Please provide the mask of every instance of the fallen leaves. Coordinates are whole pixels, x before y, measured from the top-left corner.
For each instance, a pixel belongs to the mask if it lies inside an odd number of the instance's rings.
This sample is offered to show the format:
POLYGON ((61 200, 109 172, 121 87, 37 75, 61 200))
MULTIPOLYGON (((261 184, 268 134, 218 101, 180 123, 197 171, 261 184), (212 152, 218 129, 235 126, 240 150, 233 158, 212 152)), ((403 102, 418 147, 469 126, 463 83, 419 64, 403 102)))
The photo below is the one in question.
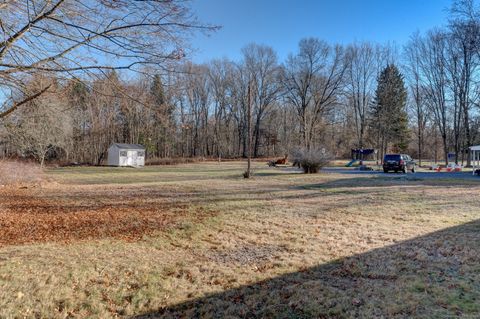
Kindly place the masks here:
MULTIPOLYGON (((0 189, 0 246, 52 241, 61 242, 68 242, 77 240, 107 238, 111 237, 128 240, 135 240, 173 224, 188 215, 185 205, 172 203, 158 199, 154 201, 150 199, 139 197, 125 196, 128 190, 116 190, 116 194, 109 194, 113 202, 105 202, 105 194, 93 189, 86 192, 84 188, 80 194, 76 189, 66 193, 57 189, 39 189, 35 190, 15 188, 0 189)), ((207 213, 201 211, 195 216, 200 218, 207 213)))

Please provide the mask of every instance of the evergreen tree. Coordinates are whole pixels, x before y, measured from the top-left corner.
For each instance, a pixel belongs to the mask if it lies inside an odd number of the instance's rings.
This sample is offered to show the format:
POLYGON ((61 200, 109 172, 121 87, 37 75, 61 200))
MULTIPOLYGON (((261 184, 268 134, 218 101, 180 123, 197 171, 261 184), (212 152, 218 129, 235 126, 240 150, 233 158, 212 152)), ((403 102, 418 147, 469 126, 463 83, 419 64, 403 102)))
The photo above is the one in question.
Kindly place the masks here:
POLYGON ((160 75, 156 74, 153 79, 150 90, 152 96, 155 104, 156 104, 156 107, 161 108, 165 103, 165 95, 161 77, 160 75))
POLYGON ((409 133, 408 126, 408 118, 406 109, 407 93, 402 75, 398 69, 394 64, 389 64, 378 76, 374 102, 372 109, 373 127, 377 135, 377 147, 384 153, 390 150, 397 152, 405 151, 408 146, 409 133))
MULTIPOLYGON (((164 157, 169 156, 171 145, 173 141, 172 138, 174 126, 174 106, 169 102, 166 94, 165 93, 164 86, 162 82, 162 78, 160 75, 156 74, 153 78, 150 88, 150 93, 152 98, 154 114, 153 118, 155 123, 155 131, 156 141, 155 145, 150 145, 156 157, 164 157)), ((146 144, 151 144, 148 142, 143 142, 146 144)))

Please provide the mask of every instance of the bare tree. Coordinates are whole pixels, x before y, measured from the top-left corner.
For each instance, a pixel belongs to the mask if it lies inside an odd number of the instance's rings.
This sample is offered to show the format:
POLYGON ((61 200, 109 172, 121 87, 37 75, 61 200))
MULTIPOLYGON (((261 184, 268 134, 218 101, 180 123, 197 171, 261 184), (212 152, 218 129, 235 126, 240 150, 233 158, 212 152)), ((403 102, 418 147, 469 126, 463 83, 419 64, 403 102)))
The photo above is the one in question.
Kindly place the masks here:
POLYGON ((212 88, 213 102, 214 128, 214 145, 216 156, 220 158, 224 152, 221 141, 222 120, 225 120, 226 115, 231 98, 231 88, 233 72, 234 67, 230 61, 224 59, 222 60, 213 60, 209 65, 209 74, 210 84, 212 88))
POLYGON ((229 105, 229 111, 233 118, 236 124, 237 146, 237 154, 241 154, 242 157, 247 158, 247 132, 248 110, 248 95, 249 97, 248 89, 250 80, 246 71, 242 64, 236 64, 232 74, 231 91, 231 101, 229 105))
POLYGON ((441 136, 443 147, 445 161, 448 165, 448 145, 449 117, 450 113, 447 101, 448 87, 449 82, 446 63, 447 53, 447 38, 444 32, 440 30, 434 30, 429 32, 426 36, 419 38, 417 42, 421 58, 419 62, 419 68, 421 71, 421 77, 424 84, 426 101, 425 102, 429 110, 432 114, 435 123, 441 136))
POLYGON ((167 69, 169 61, 175 61, 184 57, 188 49, 186 41, 189 35, 196 30, 209 31, 214 27, 202 25, 194 17, 183 0, 164 1, 154 0, 135 1, 125 0, 94 0, 90 1, 70 0, 10 0, 1 2, 0 20, 0 118, 5 117, 18 107, 46 92, 50 84, 33 92, 26 89, 26 84, 33 74, 47 74, 51 77, 77 77, 105 70, 122 69, 139 71, 146 66, 150 69, 167 69))
POLYGON ((418 34, 415 34, 405 48, 406 68, 406 72, 410 90, 410 107, 414 116, 416 129, 414 130, 417 140, 417 148, 419 163, 421 166, 423 154, 424 156, 425 132, 429 115, 426 105, 426 94, 423 82, 421 66, 420 62, 423 58, 420 51, 421 44, 421 40, 418 34))
POLYGON ((210 156, 209 140, 208 142, 209 134, 208 121, 210 108, 211 92, 209 84, 208 71, 207 67, 204 65, 199 65, 187 64, 185 71, 185 86, 186 98, 192 131, 191 156, 210 156))
POLYGON ((244 60, 244 66, 248 75, 251 87, 253 99, 254 125, 254 129, 253 133, 254 139, 253 156, 257 157, 259 153, 261 130, 261 126, 262 122, 278 98, 281 88, 279 74, 280 69, 275 51, 270 47, 262 45, 250 44, 242 49, 244 60))
MULTIPOLYGON (((68 157, 68 152, 71 148, 72 136, 72 116, 65 110, 66 106, 65 95, 61 100, 58 93, 48 92, 40 98, 30 101, 28 111, 24 110, 12 116, 5 122, 5 126, 9 134, 9 138, 13 141, 21 155, 26 156, 33 156, 43 166, 47 155, 52 152, 64 152, 68 157)), ((33 91, 39 89, 35 86, 41 86, 43 82, 52 81, 49 79, 37 79, 37 81, 28 87, 33 91)))
POLYGON ((362 148, 365 146, 365 136, 368 125, 368 119, 369 109, 374 93, 376 80, 382 61, 382 51, 379 46, 375 46, 366 42, 358 44, 356 43, 347 47, 346 52, 346 63, 347 67, 346 76, 346 90, 348 103, 351 104, 354 111, 354 119, 356 131, 357 147, 362 148))
MULTIPOLYGON (((472 143, 472 134, 470 126, 470 114, 472 110, 472 106, 476 101, 477 95, 475 94, 476 78, 476 71, 478 70, 480 49, 480 17, 476 8, 473 0, 454 1, 451 11, 451 16, 449 28, 449 35, 450 39, 449 46, 449 67, 455 103, 458 104, 459 114, 459 119, 455 118, 456 127, 462 125, 465 139, 464 143, 468 148, 472 143)), ((455 130, 455 141, 456 159, 457 163, 459 159, 458 153, 463 147, 458 140, 457 135, 460 133, 455 130)), ((467 152, 467 165, 470 165, 470 152, 467 152)), ((462 150, 462 161, 464 153, 462 150)))
POLYGON ((244 174, 244 178, 250 178, 251 176, 251 168, 252 146, 252 132, 251 128, 252 116, 252 85, 253 87, 252 82, 251 80, 248 85, 247 94, 247 169, 245 173, 244 174))
POLYGON ((300 124, 300 133, 302 137, 302 142, 305 148, 310 149, 316 126, 337 101, 337 96, 343 84, 343 78, 346 68, 344 61, 344 52, 342 48, 338 46, 332 47, 326 43, 314 38, 300 40, 299 47, 299 52, 295 55, 289 56, 284 69, 284 87, 286 91, 285 96, 287 103, 293 106, 296 111, 300 124))

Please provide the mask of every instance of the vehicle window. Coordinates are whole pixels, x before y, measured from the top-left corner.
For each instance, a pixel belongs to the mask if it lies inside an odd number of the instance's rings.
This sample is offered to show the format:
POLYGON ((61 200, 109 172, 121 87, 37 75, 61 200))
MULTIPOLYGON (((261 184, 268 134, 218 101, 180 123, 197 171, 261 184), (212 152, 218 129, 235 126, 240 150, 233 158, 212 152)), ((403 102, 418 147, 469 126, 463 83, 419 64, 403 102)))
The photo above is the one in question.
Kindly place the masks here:
POLYGON ((395 155, 389 154, 391 155, 386 154, 388 155, 385 155, 384 160, 387 161, 399 160, 401 158, 400 155, 395 155))

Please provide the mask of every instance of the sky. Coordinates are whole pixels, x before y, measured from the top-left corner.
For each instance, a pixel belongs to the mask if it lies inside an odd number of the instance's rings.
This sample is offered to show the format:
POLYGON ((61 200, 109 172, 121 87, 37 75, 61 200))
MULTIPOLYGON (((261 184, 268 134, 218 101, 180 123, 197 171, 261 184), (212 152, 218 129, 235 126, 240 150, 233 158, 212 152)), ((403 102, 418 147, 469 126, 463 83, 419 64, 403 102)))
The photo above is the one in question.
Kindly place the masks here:
POLYGON ((392 43, 400 47, 407 42, 415 31, 424 32, 434 27, 447 24, 448 11, 452 0, 296 0, 193 0, 192 7, 200 21, 221 26, 220 30, 208 36, 200 34, 191 41, 195 52, 191 59, 199 64, 213 59, 226 57, 235 60, 241 59, 241 48, 252 42, 272 46, 277 52, 281 62, 291 53, 296 52, 299 40, 306 37, 316 37, 331 43, 347 44, 356 41, 369 41, 379 43, 392 43))

